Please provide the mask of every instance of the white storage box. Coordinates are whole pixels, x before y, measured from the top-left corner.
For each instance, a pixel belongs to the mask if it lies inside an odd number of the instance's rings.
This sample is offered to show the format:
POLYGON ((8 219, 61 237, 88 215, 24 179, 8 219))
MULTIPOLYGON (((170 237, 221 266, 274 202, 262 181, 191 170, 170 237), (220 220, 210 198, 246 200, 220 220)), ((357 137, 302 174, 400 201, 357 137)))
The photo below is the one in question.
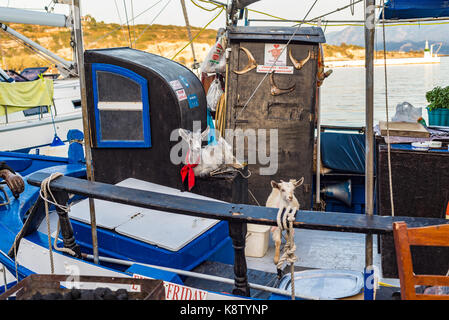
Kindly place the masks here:
POLYGON ((247 235, 246 240, 245 255, 248 257, 254 257, 258 258, 263 257, 266 253, 268 249, 269 236, 270 232, 271 226, 255 224, 247 224, 247 235))

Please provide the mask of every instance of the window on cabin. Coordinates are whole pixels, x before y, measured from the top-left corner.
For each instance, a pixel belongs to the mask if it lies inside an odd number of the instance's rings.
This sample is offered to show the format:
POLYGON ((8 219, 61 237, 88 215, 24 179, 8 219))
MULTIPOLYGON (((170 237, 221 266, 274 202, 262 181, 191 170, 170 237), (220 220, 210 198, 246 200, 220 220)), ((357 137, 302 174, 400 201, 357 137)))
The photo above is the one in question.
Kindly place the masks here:
POLYGON ((77 109, 81 108, 81 100, 79 99, 75 100, 72 100, 72 103, 75 109, 77 109))
POLYGON ((106 65, 106 67, 100 65, 94 68, 96 83, 96 104, 97 144, 101 147, 147 147, 151 146, 149 129, 149 111, 147 93, 141 90, 147 90, 146 80, 133 72, 116 66, 106 65))
POLYGON ((23 111, 23 113, 25 117, 38 115, 43 114, 45 114, 49 112, 47 106, 37 106, 39 107, 30 108, 23 111))

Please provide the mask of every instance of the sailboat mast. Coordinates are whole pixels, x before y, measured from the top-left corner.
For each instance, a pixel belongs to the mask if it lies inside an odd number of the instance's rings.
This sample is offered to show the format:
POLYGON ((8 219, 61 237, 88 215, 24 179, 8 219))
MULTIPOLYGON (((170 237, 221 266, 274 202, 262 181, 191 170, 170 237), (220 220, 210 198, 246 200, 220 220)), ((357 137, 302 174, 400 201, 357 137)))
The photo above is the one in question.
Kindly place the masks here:
POLYGON ((185 0, 180 0, 186 25, 188 36, 190 42, 192 52, 193 60, 193 64, 192 69, 194 69, 194 70, 199 68, 199 65, 196 59, 196 57, 194 49, 194 45, 192 41, 192 37, 191 32, 190 25, 189 21, 186 7, 185 0))
MULTIPOLYGON (((73 13, 76 53, 79 77, 80 81, 81 99, 85 146, 85 154, 87 177, 89 181, 94 181, 94 173, 92 165, 91 144, 91 133, 88 119, 87 106, 86 83, 84 68, 84 56, 83 39, 80 8, 80 0, 73 0, 73 13)), ((96 225, 94 198, 89 198, 90 215, 92 235, 92 241, 94 260, 95 264, 99 264, 98 243, 96 225)))
MULTIPOLYGON (((365 116, 366 120, 365 133, 365 211, 366 215, 371 216, 373 215, 374 201, 373 202, 374 171, 374 139, 373 124, 374 102, 374 52, 375 30, 375 0, 365 0, 365 62, 366 84, 366 99, 365 116)), ((367 269, 373 266, 373 234, 367 234, 365 244, 365 260, 367 269)))

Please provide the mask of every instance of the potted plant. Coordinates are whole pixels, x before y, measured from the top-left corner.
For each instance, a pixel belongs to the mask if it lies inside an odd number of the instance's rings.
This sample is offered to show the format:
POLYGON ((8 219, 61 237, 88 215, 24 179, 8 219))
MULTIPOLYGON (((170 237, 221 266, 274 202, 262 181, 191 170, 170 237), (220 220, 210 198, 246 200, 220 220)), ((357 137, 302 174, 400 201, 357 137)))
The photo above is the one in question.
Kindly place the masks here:
POLYGON ((426 93, 426 98, 429 103, 428 108, 427 106, 429 121, 429 125, 444 126, 449 126, 449 86, 443 88, 438 86, 426 93))

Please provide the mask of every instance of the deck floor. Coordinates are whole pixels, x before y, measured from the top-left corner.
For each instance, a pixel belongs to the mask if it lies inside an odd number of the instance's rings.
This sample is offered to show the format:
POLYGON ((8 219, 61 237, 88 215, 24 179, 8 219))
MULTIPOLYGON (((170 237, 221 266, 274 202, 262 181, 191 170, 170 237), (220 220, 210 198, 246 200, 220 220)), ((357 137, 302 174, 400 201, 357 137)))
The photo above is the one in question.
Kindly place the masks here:
MULTIPOLYGON (((297 248, 296 254, 299 258, 295 265, 295 271, 302 271, 310 269, 318 269, 349 270, 363 272, 365 267, 365 234, 333 232, 299 229, 295 229, 295 241, 297 248)), ((261 258, 246 257, 248 281, 252 283, 275 287, 279 284, 276 268, 273 262, 274 250, 274 243, 270 237, 267 254, 261 258)), ((390 300, 397 299, 396 295, 399 290, 399 279, 381 279, 381 257, 377 250, 377 236, 373 236, 373 258, 374 266, 378 268, 381 285, 376 291, 376 300, 390 300), (383 284, 391 285, 395 287, 384 286, 383 284)), ((204 274, 219 275, 226 278, 233 279, 234 275, 233 266, 216 262, 206 261, 192 271, 204 274)), ((187 277, 184 284, 203 289, 224 292, 232 292, 232 285, 214 282, 195 278, 187 277)), ((268 299, 271 293, 251 289, 252 298, 268 299)), ((348 299, 364 299, 362 293, 348 299)), ((284 266, 284 274, 290 268, 284 266)))
MULTIPOLYGON (((331 269, 350 270, 363 272, 365 267, 365 235, 363 234, 323 231, 300 229, 295 229, 295 234, 296 254, 299 260, 295 263, 295 267, 325 269, 331 269)), ((270 237, 267 254, 261 258, 247 257, 247 262, 248 268, 267 272, 276 273, 276 267, 273 262, 274 250, 274 243, 270 237)), ((373 235, 373 265, 378 268, 381 278, 381 256, 378 252, 377 247, 377 236, 373 235)), ((399 286, 399 279, 384 279, 380 278, 380 281, 393 285, 399 286)))

